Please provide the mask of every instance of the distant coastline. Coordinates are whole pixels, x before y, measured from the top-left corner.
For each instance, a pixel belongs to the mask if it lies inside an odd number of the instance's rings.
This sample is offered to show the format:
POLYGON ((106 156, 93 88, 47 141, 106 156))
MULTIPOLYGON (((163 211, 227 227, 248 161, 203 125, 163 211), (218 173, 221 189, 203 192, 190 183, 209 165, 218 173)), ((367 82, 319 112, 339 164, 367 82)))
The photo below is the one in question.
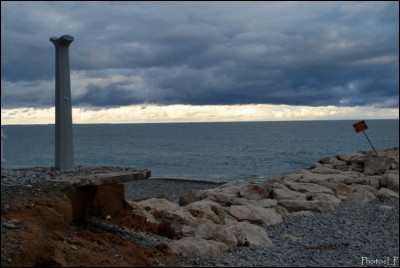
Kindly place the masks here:
MULTIPOLYGON (((399 118, 394 118, 374 119, 357 118, 353 119, 328 119, 320 120, 322 119, 317 119, 303 120, 305 119, 297 120, 271 120, 249 121, 189 121, 165 122, 143 122, 121 123, 73 123, 73 125, 129 125, 133 124, 137 125, 150 124, 199 124, 232 123, 245 123, 280 122, 313 122, 336 121, 354 121, 354 122, 362 120, 369 121, 380 121, 395 120, 399 121, 399 118)), ((54 123, 44 123, 42 124, 3 124, 0 126, 54 126, 54 123)))

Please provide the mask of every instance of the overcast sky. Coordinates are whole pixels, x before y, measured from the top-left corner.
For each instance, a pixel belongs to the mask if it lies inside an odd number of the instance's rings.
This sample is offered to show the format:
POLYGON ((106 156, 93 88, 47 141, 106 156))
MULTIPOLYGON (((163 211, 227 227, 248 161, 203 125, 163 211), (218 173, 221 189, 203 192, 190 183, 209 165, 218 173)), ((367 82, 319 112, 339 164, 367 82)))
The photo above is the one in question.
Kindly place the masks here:
POLYGON ((336 107, 341 108, 368 107, 381 110, 399 108, 399 2, 150 2, 13 2, 1 1, 1 75, 2 117, 7 110, 24 108, 47 109, 54 106, 54 74, 55 48, 48 38, 68 34, 75 38, 70 47, 72 103, 75 108, 84 111, 109 110, 126 107, 168 106, 177 107, 182 104, 186 107, 213 107, 261 104, 266 105, 287 105, 291 107, 336 107))

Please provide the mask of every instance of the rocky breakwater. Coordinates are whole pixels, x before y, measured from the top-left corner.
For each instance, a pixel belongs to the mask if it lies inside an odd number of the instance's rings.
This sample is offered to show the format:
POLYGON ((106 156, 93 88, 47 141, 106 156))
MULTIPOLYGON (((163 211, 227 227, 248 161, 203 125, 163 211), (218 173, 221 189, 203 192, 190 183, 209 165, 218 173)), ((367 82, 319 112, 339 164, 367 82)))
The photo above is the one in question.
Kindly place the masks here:
POLYGON ((183 233, 184 237, 179 240, 173 240, 167 243, 169 251, 182 256, 217 256, 231 247, 242 246, 249 246, 274 247, 273 243, 262 226, 280 223, 284 214, 292 214, 301 217, 309 217, 320 212, 335 210, 341 203, 364 203, 377 199, 382 200, 399 198, 399 147, 380 150, 378 158, 374 152, 362 152, 343 154, 325 158, 313 164, 307 169, 299 170, 280 178, 267 180, 263 182, 245 181, 236 181, 224 184, 217 188, 205 190, 194 190, 181 197, 178 204, 163 198, 154 198, 130 203, 136 213, 145 216, 149 222, 156 222, 167 219, 183 233))

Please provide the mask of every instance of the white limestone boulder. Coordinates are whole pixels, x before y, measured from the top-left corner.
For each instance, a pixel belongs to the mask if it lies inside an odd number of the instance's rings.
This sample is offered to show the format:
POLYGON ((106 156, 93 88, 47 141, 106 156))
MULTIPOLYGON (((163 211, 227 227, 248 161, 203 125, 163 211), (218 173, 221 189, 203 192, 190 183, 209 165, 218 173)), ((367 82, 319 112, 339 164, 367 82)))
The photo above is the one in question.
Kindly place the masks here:
POLYGON ((212 239, 212 235, 214 230, 216 229, 218 225, 209 220, 204 218, 200 218, 192 225, 186 225, 182 227, 182 233, 186 236, 192 236, 201 238, 206 239, 212 239))
POLYGON ((399 199, 399 194, 386 188, 381 188, 376 195, 377 198, 381 200, 390 199, 399 199))
POLYGON ((204 190, 206 197, 205 199, 213 201, 220 203, 228 203, 232 202, 233 199, 239 197, 239 191, 236 186, 230 186, 226 187, 220 186, 222 187, 205 190, 204 190))
POLYGON ((341 173, 341 171, 333 168, 332 165, 328 164, 318 164, 320 165, 316 165, 314 168, 310 169, 311 172, 315 174, 337 174, 341 173))
POLYGON ((285 175, 282 179, 284 181, 290 181, 297 182, 301 179, 302 179, 304 175, 300 173, 293 173, 285 175))
POLYGON ((377 189, 380 189, 381 188, 380 181, 382 181, 382 176, 366 176, 366 180, 367 179, 369 183, 368 184, 373 187, 377 189))
POLYGON ((269 238, 267 234, 264 229, 256 225, 245 222, 239 222, 234 224, 219 226, 214 230, 213 235, 213 239, 224 243, 230 246, 252 246, 273 247, 273 242, 269 238))
POLYGON ((198 218, 206 218, 217 224, 221 222, 223 217, 225 213, 225 209, 219 203, 209 200, 201 200, 189 204, 183 207, 187 210, 195 217, 198 218))
POLYGON ((198 257, 203 256, 212 257, 216 257, 229 248, 229 246, 224 243, 212 240, 206 240, 201 238, 195 237, 186 237, 179 240, 173 240, 167 244, 169 252, 185 257, 198 257))
POLYGON ((394 162, 394 158, 390 157, 383 157, 379 158, 375 157, 371 157, 365 162, 364 169, 364 174, 367 175, 379 175, 385 173, 385 171, 390 169, 393 162, 394 162))
POLYGON ((318 200, 282 200, 278 203, 283 206, 289 211, 298 211, 307 210, 321 212, 329 211, 333 210, 338 206, 340 202, 334 202, 318 200))
POLYGON ((343 172, 336 174, 338 173, 332 174, 315 174, 310 171, 303 171, 304 176, 303 177, 303 178, 299 180, 299 182, 320 184, 324 182, 331 181, 343 181, 350 180, 350 178, 347 174, 343 174, 343 172))
POLYGON ((273 197, 278 200, 278 203, 281 200, 289 200, 294 199, 299 200, 297 199, 304 200, 307 198, 307 194, 303 193, 301 193, 288 189, 273 189, 273 197))
POLYGON ((333 194, 333 192, 332 190, 328 188, 317 184, 312 183, 308 183, 290 182, 285 182, 285 185, 289 187, 289 189, 290 189, 297 192, 304 193, 308 192, 313 193, 322 193, 333 194))
POLYGON ((368 158, 368 155, 367 155, 363 153, 357 152, 355 153, 350 153, 338 154, 337 157, 338 159, 347 163, 363 164, 368 158))
POLYGON ((354 187, 346 184, 342 182, 325 182, 327 183, 323 183, 322 185, 333 190, 334 194, 337 196, 342 195, 346 196, 355 189, 354 187))
POLYGON ((334 210, 341 202, 341 200, 334 196, 329 194, 319 193, 314 193, 307 197, 307 199, 283 199, 278 201, 278 204, 285 207, 289 211, 298 211, 305 210, 316 211, 321 212, 334 210))
POLYGON ((236 198, 232 200, 232 205, 250 205, 262 207, 266 208, 271 207, 273 207, 277 205, 277 200, 273 199, 252 200, 251 200, 244 198, 236 198))
POLYGON ((259 200, 263 199, 267 197, 270 191, 265 187, 263 185, 246 181, 246 182, 243 183, 236 186, 239 191, 240 198, 241 197, 243 197, 252 200, 259 200))
POLYGON ((132 208, 132 212, 135 214, 146 218, 147 221, 153 223, 158 223, 158 222, 151 213, 150 213, 143 207, 135 202, 131 201, 127 201, 128 203, 132 208))
POLYGON ((399 170, 387 170, 383 176, 384 181, 385 180, 387 187, 385 187, 397 193, 399 193, 399 170))
POLYGON ((248 205, 232 205, 229 209, 229 213, 235 218, 239 221, 246 221, 263 224, 267 225, 271 225, 279 223, 282 221, 282 216, 276 212, 274 208, 264 208, 256 206, 248 205))
POLYGON ((354 191, 349 193, 346 198, 345 203, 366 203, 376 199, 375 195, 372 193, 362 188, 356 188, 354 191))
POLYGON ((359 188, 360 188, 365 190, 375 195, 378 191, 378 189, 370 185, 366 185, 360 184, 362 185, 357 185, 354 187, 359 188))
POLYGON ((238 220, 229 214, 226 214, 224 218, 222 220, 222 224, 227 224, 225 225, 234 224, 238 222, 238 220))
POLYGON ((289 214, 289 212, 285 207, 278 205, 274 207, 277 213, 281 215, 285 215, 289 214))
MULTIPOLYGON (((263 186, 271 191, 275 189, 288 189, 288 187, 283 184, 284 179, 289 181, 287 177, 285 176, 283 179, 269 179, 262 183, 263 186)), ((303 177, 303 174, 299 174, 295 173, 297 174, 292 174, 294 176, 299 176, 299 179, 303 177)), ((288 176, 292 175, 290 174, 286 176, 288 176)))
POLYGON ((136 203, 141 206, 150 213, 155 216, 161 216, 169 219, 173 221, 176 220, 185 224, 190 224, 196 221, 196 218, 188 211, 184 208, 164 198, 153 198, 145 200, 136 203))
POLYGON ((187 193, 179 198, 179 204, 180 206, 184 206, 196 201, 202 200, 206 198, 207 196, 206 192, 203 190, 194 190, 187 192, 187 193))
POLYGON ((361 174, 361 173, 356 172, 352 171, 351 172, 341 173, 341 175, 345 175, 347 177, 345 178, 334 178, 330 181, 338 181, 342 182, 346 184, 362 184, 366 185, 369 184, 369 179, 361 174))

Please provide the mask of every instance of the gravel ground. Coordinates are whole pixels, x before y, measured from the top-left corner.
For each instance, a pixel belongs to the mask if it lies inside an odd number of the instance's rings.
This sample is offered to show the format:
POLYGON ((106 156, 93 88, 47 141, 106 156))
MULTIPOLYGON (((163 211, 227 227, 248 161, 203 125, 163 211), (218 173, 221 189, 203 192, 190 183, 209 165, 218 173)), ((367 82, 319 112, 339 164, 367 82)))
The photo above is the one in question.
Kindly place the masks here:
POLYGON ((128 182, 124 183, 125 187, 125 199, 130 200, 137 201, 152 198, 165 198, 173 202, 177 202, 181 196, 192 190, 203 190, 218 187, 223 183, 218 183, 202 181, 187 180, 171 179, 155 179, 149 178, 149 179, 140 181, 136 181, 128 182))
POLYGON ((282 223, 275 225, 264 227, 275 246, 271 248, 261 248, 237 247, 225 252, 217 258, 188 258, 179 260, 181 266, 197 266, 253 267, 288 267, 297 266, 330 267, 352 267, 356 266, 385 267, 399 267, 399 200, 382 202, 376 201, 364 204, 343 204, 333 211, 324 213, 315 213, 311 218, 302 218, 291 215, 284 216, 282 223), (282 234, 288 234, 301 239, 295 241, 282 240, 282 234))

